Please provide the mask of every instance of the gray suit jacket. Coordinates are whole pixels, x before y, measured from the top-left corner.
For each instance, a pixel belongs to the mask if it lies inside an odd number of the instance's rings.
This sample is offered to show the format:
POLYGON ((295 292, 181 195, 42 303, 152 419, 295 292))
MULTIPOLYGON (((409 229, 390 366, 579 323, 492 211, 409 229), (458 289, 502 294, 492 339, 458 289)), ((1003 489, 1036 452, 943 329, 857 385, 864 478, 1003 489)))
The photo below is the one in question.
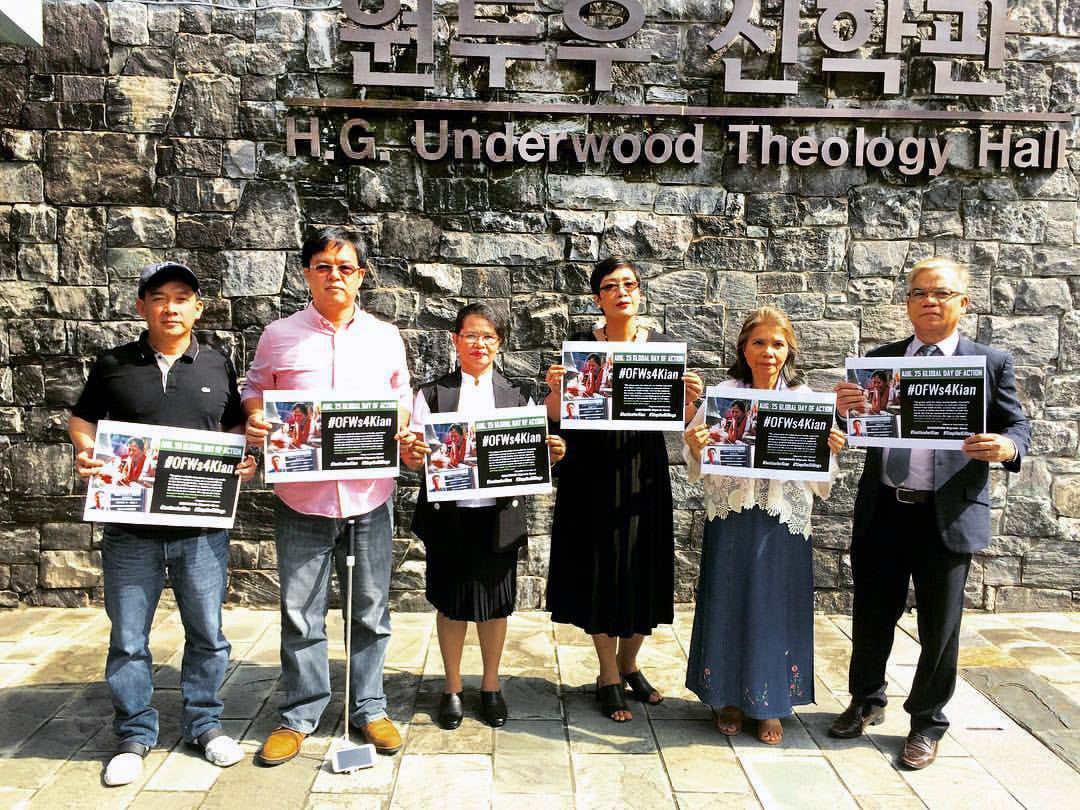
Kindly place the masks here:
MULTIPOLYGON (((971 459, 960 451, 934 451, 935 508, 939 532, 947 548, 958 553, 972 553, 988 546, 991 541, 989 482, 989 464, 971 459)), ((1017 458, 1003 466, 1011 472, 1017 472, 1030 444, 1030 425, 1017 397, 1012 359, 1009 353, 961 337, 955 355, 985 355, 987 367, 986 397, 987 401, 987 431, 1002 434, 1010 438, 1019 450, 1017 458)), ((882 469, 882 453, 880 448, 868 448, 856 499, 852 537, 856 542, 867 534, 876 508, 882 469)), ((871 350, 867 356, 903 356, 913 337, 871 350)))

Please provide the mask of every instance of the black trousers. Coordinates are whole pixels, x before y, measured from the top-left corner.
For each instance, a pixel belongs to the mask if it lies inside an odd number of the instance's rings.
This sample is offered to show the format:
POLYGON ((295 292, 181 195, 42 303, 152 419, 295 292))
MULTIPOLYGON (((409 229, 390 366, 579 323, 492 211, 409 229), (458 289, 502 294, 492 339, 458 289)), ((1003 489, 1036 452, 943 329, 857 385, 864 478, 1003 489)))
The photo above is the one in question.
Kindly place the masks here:
POLYGON ((905 608, 909 579, 914 583, 921 652, 910 693, 903 707, 911 716, 911 730, 939 740, 950 725, 942 711, 955 689, 965 583, 972 555, 953 552, 946 548, 937 529, 933 503, 898 504, 892 490, 882 486, 872 523, 864 536, 853 540, 851 554, 854 584, 853 625, 853 648, 849 671, 849 690, 856 703, 886 705, 886 666, 894 638, 895 627, 905 608))

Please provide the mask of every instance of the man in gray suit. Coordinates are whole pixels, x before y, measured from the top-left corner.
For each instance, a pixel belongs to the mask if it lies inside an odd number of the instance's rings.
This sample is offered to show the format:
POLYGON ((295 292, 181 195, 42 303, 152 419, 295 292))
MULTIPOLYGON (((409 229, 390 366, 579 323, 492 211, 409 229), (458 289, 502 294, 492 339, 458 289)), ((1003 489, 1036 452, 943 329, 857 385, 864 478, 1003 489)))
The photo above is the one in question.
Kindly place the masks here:
MULTIPOLYGON (((1030 426, 1017 397, 1012 359, 1009 353, 970 341, 956 330, 968 303, 968 269, 948 259, 933 258, 917 262, 907 277, 907 308, 915 336, 871 350, 869 356, 918 356, 985 355, 986 371, 987 432, 968 436, 961 451, 869 448, 859 486, 855 508, 851 554, 854 583, 853 647, 849 673, 850 706, 831 724, 830 735, 853 738, 884 718, 887 662, 896 624, 905 608, 909 579, 914 582, 921 653, 905 708, 912 720, 900 761, 915 770, 932 764, 949 723, 942 711, 955 689, 965 582, 973 553, 990 545, 989 465, 1000 461, 1009 472, 1017 472, 1030 441, 1030 426)), ((837 386, 837 409, 841 418, 864 405, 865 395, 858 385, 844 382, 837 386)))

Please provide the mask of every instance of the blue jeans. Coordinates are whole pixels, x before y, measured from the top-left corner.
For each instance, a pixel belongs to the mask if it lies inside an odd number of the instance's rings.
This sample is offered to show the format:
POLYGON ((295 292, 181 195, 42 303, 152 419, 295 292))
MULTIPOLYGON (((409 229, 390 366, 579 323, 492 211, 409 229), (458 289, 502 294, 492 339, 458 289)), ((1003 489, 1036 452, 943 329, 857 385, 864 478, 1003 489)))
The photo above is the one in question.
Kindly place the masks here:
POLYGON ((343 600, 345 595, 346 560, 352 535, 355 539, 350 667, 351 721, 359 726, 387 716, 383 682, 383 667, 390 636, 389 586, 391 577, 393 521, 390 501, 366 514, 340 519, 298 513, 277 499, 276 504, 276 544, 281 593, 281 661, 285 699, 280 708, 282 725, 308 735, 314 731, 331 697, 326 621, 330 593, 331 567, 336 567, 343 600))
POLYGON ((223 705, 217 696, 226 672, 231 647, 223 635, 221 608, 227 591, 228 533, 223 530, 208 530, 193 536, 172 540, 140 534, 136 528, 110 523, 104 527, 102 558, 105 604, 112 625, 105 673, 115 711, 114 728, 121 743, 135 742, 152 748, 158 737, 158 712, 152 706, 152 660, 148 642, 153 617, 168 573, 186 634, 181 673, 183 704, 182 732, 186 741, 194 741, 206 732, 219 728, 223 705))

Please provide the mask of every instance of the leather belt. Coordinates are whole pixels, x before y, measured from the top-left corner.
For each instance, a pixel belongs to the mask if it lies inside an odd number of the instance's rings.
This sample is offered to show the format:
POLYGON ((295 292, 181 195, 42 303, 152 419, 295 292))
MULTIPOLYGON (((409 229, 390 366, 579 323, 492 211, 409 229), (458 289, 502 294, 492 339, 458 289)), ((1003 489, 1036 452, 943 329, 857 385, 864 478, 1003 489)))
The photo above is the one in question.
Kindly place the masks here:
POLYGON ((902 487, 894 488, 883 485, 884 489, 892 493, 898 503, 909 505, 916 505, 929 503, 933 496, 933 492, 925 490, 915 490, 902 487))

